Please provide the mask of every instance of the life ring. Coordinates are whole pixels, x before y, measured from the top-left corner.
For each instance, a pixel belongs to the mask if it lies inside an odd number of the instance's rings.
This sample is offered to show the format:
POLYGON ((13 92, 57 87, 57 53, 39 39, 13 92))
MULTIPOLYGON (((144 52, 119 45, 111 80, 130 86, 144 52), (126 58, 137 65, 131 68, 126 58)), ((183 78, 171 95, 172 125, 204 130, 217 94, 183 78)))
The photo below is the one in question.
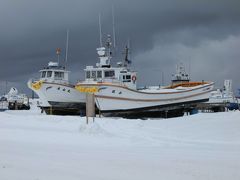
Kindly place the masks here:
POLYGON ((134 81, 134 83, 137 79, 135 75, 132 76, 132 81, 134 81))

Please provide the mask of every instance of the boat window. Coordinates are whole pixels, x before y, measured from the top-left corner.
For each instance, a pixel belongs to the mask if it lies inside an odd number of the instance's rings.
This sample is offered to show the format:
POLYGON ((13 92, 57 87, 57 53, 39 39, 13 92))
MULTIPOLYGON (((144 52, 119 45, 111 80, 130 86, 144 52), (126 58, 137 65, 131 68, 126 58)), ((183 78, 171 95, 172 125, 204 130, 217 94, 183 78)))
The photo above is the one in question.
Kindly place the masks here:
POLYGON ((92 75, 91 78, 95 79, 96 77, 96 71, 92 71, 92 75))
POLYGON ((41 78, 44 78, 46 75, 46 71, 43 71, 41 74, 41 78))
POLYGON ((131 82, 131 75, 123 75, 123 82, 131 82))
POLYGON ((52 77, 52 71, 47 71, 47 75, 48 79, 50 77, 52 77))
POLYGON ((104 72, 105 78, 112 77, 116 76, 115 75, 114 71, 112 70, 110 71, 106 71, 104 72))
POLYGON ((90 77, 90 71, 86 71, 86 78, 89 79, 90 77))
POLYGON ((54 72, 54 77, 58 79, 63 79, 64 77, 64 72, 54 72))
POLYGON ((102 78, 102 71, 97 71, 97 78, 102 78))

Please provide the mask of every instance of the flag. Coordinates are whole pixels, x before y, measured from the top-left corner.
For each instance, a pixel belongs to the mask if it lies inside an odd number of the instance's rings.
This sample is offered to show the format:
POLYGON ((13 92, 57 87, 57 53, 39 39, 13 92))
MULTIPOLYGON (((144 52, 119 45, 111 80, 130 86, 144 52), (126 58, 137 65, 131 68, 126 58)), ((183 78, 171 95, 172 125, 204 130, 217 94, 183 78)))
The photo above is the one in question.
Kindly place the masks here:
POLYGON ((59 48, 56 49, 56 54, 59 55, 60 55, 61 51, 61 49, 59 48))

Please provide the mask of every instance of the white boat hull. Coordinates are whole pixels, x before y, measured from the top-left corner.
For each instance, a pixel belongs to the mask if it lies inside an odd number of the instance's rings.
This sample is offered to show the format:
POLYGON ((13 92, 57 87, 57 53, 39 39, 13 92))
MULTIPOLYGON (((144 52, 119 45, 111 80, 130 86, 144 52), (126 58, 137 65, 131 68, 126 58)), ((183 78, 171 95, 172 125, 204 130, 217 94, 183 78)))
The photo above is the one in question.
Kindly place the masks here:
MULTIPOLYGON (((133 90, 123 86, 118 85, 104 84, 102 85, 98 84, 94 85, 97 86, 99 90, 95 95, 96 97, 96 104, 99 109, 103 112, 122 112, 127 111, 142 110, 161 109, 161 107, 168 107, 176 105, 178 106, 189 103, 208 101, 210 93, 213 88, 213 82, 208 84, 200 85, 195 87, 187 88, 165 89, 160 90, 157 92, 146 92, 133 90)), ((80 86, 90 86, 85 84, 80 86)))
POLYGON ((40 88, 38 89, 34 89, 31 84, 32 83, 28 83, 29 88, 33 90, 39 97, 40 101, 40 107, 42 107, 47 113, 58 114, 64 114, 68 115, 73 114, 79 114, 81 110, 85 109, 85 94, 80 92, 75 89, 73 85, 66 84, 62 84, 46 82, 42 82, 40 88), (49 112, 52 111, 54 112, 49 112))

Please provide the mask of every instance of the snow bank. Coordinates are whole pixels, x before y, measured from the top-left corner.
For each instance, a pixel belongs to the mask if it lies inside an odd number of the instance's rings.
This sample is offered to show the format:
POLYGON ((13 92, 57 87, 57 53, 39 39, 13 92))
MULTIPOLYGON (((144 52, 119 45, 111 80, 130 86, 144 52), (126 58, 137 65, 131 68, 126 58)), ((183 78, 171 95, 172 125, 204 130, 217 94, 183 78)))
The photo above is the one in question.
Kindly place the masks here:
POLYGON ((30 111, 12 111, 0 112, 0 179, 7 180, 17 180, 21 179, 28 180, 51 180, 55 179, 59 180, 92 179, 114 180, 131 179, 143 180, 148 179, 207 179, 240 179, 240 111, 235 112, 200 114, 164 120, 136 120, 105 118, 95 118, 95 122, 91 122, 86 126, 86 119, 82 117, 62 116, 49 116, 40 113, 38 107, 30 111))

